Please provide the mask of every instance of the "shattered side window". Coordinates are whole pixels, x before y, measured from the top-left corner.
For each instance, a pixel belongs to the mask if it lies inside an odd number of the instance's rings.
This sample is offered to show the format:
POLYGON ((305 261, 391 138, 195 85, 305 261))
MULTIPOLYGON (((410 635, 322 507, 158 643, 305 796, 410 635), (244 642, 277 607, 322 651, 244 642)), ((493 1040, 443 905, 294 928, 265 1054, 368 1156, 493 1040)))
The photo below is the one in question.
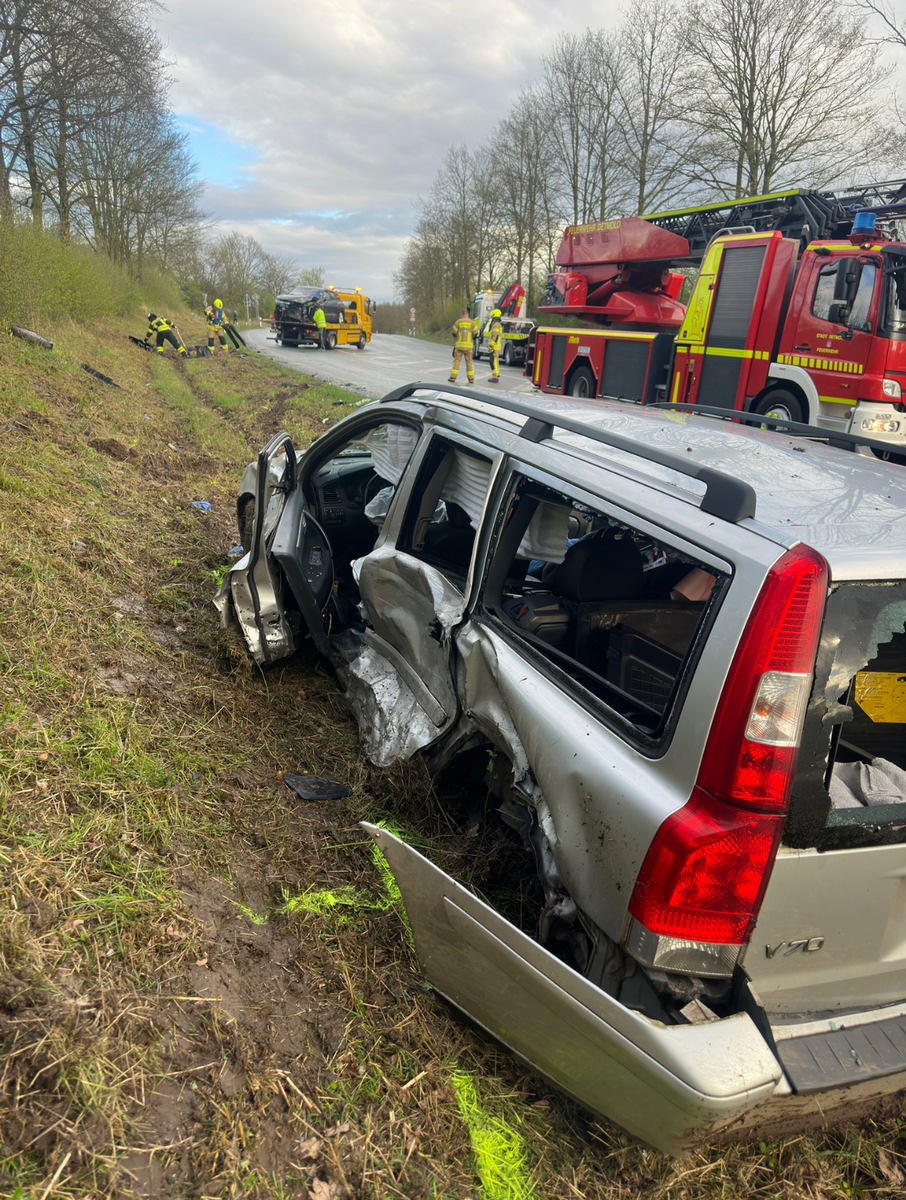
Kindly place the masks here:
POLYGON ((418 436, 417 430, 407 426, 392 424, 384 424, 371 429, 360 444, 366 452, 370 452, 374 468, 378 476, 395 486, 399 481, 415 447, 418 436))
POLYGON ((706 626, 730 579, 725 573, 619 519, 614 514, 529 479, 516 479, 502 520, 484 594, 484 609, 499 620, 504 630, 525 645, 532 655, 546 658, 578 686, 599 699, 620 723, 629 725, 644 740, 657 741, 664 737, 706 626))
POLYGON ((829 596, 817 665, 816 680, 807 719, 790 827, 789 844, 825 846, 855 840, 898 840, 906 835, 906 583, 840 584, 829 596))
POLYGON ((407 552, 436 566, 459 586, 465 580, 471 561, 477 530, 480 525, 491 482, 493 464, 491 459, 437 435, 420 469, 404 521, 399 547, 407 552))

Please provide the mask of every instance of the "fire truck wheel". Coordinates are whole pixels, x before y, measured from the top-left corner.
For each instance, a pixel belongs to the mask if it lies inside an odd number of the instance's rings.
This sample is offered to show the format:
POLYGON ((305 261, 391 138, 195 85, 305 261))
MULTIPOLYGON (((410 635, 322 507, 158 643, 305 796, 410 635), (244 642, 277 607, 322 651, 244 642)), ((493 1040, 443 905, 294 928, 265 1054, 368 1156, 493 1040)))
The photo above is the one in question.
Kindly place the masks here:
POLYGON ((511 344, 507 342, 504 344, 502 356, 502 360, 505 365, 512 365, 513 361, 513 352, 511 344))
POLYGON ((780 388, 771 391, 757 400, 752 406, 751 411, 756 414, 780 418, 798 422, 806 422, 807 416, 802 400, 794 393, 786 389, 780 388))
POLYGON ((570 381, 568 394, 573 397, 584 398, 594 398, 596 391, 594 376, 588 367, 580 366, 574 373, 570 381))
POLYGON ((327 350, 332 350, 336 348, 337 344, 337 335, 333 330, 327 333, 325 341, 327 350))

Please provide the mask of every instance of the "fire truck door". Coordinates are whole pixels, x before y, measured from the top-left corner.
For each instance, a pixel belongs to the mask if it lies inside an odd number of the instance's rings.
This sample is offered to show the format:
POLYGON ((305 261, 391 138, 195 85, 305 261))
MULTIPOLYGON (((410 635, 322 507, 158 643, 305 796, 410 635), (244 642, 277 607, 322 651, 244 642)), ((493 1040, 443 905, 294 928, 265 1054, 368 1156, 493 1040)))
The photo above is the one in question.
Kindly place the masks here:
POLYGON ((859 394, 859 381, 868 368, 878 310, 877 294, 881 275, 878 261, 863 255, 858 257, 846 257, 822 265, 816 271, 813 285, 800 310, 800 316, 795 328, 785 331, 782 348, 788 352, 780 360, 806 368, 814 381, 822 404, 855 405, 859 394))

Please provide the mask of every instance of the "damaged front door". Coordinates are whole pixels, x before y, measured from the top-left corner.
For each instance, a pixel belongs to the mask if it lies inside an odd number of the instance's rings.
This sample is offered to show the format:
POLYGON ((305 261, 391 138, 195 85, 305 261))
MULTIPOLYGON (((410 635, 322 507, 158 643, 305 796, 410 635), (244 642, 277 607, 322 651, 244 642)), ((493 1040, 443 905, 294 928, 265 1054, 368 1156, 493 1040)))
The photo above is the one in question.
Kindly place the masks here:
POLYGON ((460 709, 454 680, 453 633, 464 617, 472 562, 496 460, 436 434, 420 462, 395 538, 386 540, 357 564, 358 584, 370 626, 365 635, 366 658, 360 666, 371 674, 370 695, 377 700, 366 712, 366 690, 350 686, 350 698, 357 710, 367 756, 379 766, 407 757, 435 741, 454 724, 460 709))
POLYGON ((273 437, 246 472, 240 494, 240 529, 246 554, 230 571, 216 600, 222 616, 231 608, 254 660, 263 666, 292 654, 302 633, 308 632, 323 653, 328 647, 321 614, 334 583, 330 546, 322 528, 308 508, 298 481, 297 460, 291 438, 284 432, 273 437), (291 589, 293 604, 285 591, 291 589))

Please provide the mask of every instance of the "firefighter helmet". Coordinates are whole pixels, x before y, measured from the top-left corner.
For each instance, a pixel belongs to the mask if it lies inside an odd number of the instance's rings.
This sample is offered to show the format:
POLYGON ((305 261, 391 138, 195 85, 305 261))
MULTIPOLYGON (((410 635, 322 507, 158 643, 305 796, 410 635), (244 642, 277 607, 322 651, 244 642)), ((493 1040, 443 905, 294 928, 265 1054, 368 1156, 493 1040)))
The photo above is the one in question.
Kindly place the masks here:
POLYGON ((153 321, 157 319, 157 315, 153 312, 149 312, 148 317, 149 322, 153 321))
POLYGON ((495 308, 491 314, 492 318, 498 318, 502 316, 501 310, 495 308))
POLYGON ((214 299, 214 307, 218 309, 223 309, 223 302, 219 299, 214 299))

